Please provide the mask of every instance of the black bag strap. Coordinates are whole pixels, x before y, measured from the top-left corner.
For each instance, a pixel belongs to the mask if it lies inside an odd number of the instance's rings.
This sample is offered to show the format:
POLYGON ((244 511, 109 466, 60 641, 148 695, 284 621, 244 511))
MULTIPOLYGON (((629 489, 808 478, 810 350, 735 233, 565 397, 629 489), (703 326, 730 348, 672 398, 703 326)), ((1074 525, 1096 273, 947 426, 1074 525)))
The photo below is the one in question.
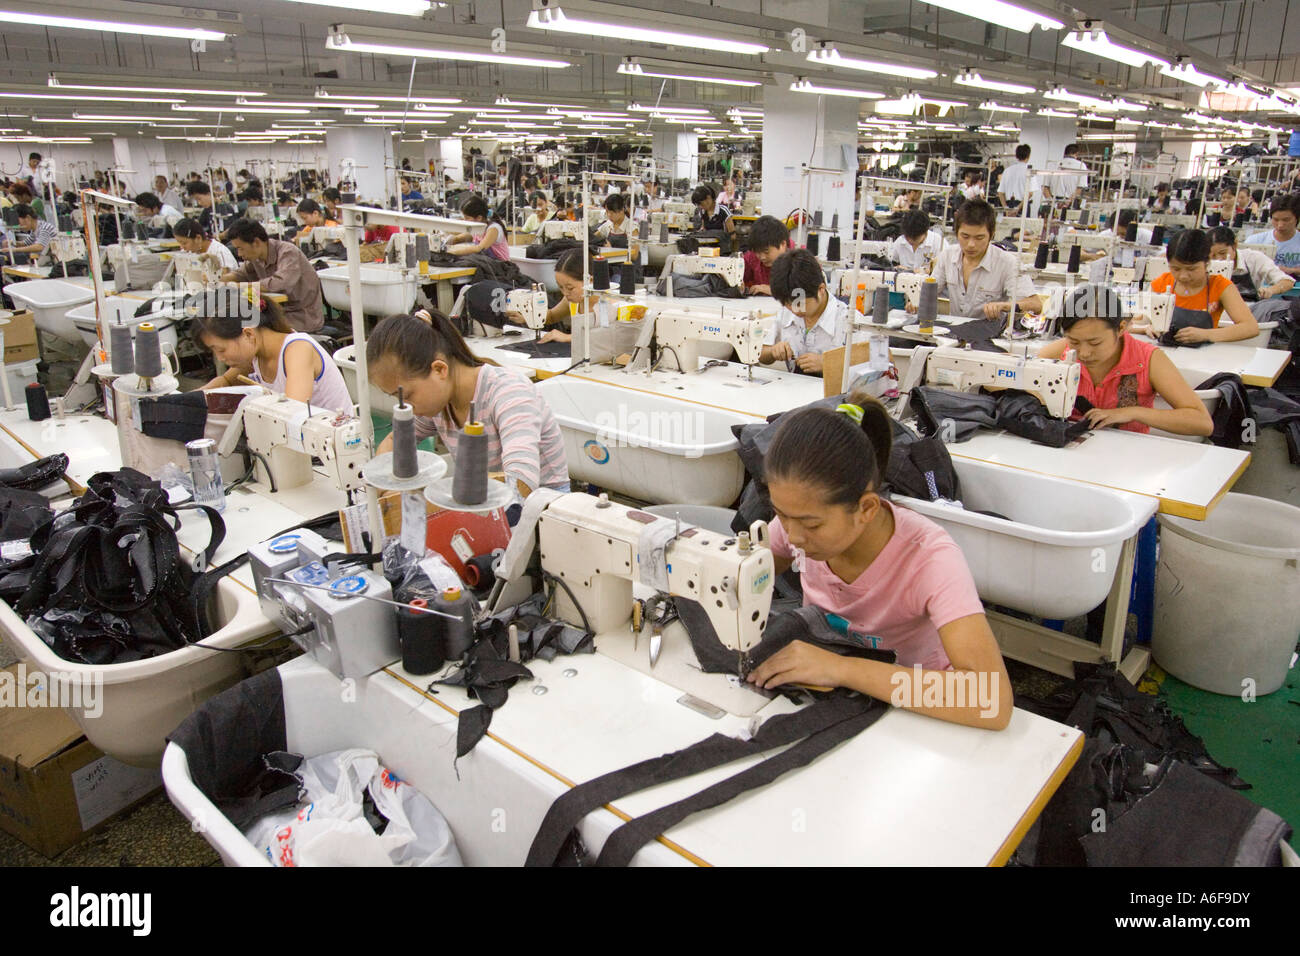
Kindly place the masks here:
POLYGON ((800 740, 882 704, 860 695, 836 694, 793 713, 775 716, 766 720, 749 741, 717 733, 684 749, 640 762, 580 784, 557 798, 548 811, 530 848, 525 866, 554 866, 570 833, 587 814, 617 799, 662 783, 680 779, 800 740))

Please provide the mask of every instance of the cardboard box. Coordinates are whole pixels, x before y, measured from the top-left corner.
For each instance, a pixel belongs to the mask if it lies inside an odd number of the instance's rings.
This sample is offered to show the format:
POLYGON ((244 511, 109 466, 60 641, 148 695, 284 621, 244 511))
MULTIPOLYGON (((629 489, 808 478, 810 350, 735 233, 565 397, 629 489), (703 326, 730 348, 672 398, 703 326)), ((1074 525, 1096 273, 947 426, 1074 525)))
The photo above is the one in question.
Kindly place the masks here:
POLYGON ((4 343, 4 360, 6 364, 17 364, 39 358, 37 335, 33 314, 29 311, 14 313, 8 325, 3 327, 4 343))
POLYGON ((160 771, 131 767, 103 754, 86 740, 77 724, 59 707, 15 706, 15 693, 22 693, 24 701, 33 699, 26 693, 34 673, 28 665, 18 664, 0 670, 0 680, 8 683, 0 711, 0 827, 46 857, 56 856, 131 806, 158 790, 162 783, 160 771))

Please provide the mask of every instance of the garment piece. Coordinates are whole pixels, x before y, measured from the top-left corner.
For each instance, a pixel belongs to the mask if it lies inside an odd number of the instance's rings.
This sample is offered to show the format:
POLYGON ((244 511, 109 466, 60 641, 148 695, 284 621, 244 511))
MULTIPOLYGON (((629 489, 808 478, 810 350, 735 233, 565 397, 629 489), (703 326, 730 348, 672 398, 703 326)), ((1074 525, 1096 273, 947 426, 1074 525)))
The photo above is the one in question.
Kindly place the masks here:
MULTIPOLYGON (((716 274, 709 274, 692 276, 674 273, 671 277, 672 298, 696 298, 707 297, 730 298, 743 298, 744 294, 741 288, 730 285, 725 278, 716 274)), ((655 295, 668 295, 668 275, 661 275, 655 288, 655 295)))
POLYGON ((15 468, 0 469, 0 487, 10 489, 35 491, 46 487, 62 478, 66 473, 70 459, 66 454, 59 453, 15 468))
POLYGON ((323 304, 319 278, 304 254, 292 243, 276 239, 268 239, 266 258, 247 262, 235 273, 236 281, 248 282, 259 281, 263 292, 280 293, 287 295, 283 308, 286 321, 298 332, 315 332, 324 325, 323 304))
MULTIPOLYGON (((476 418, 483 423, 488 440, 488 472, 504 471, 509 485, 521 480, 531 489, 548 487, 569 491, 569 477, 563 440, 557 421, 548 403, 538 393, 534 384, 516 370, 484 364, 479 369, 473 400, 476 418)), ((445 411, 436 417, 415 416, 415 429, 418 440, 438 434, 455 459, 462 428, 445 411)))
POLYGON ((1035 294, 1032 278, 1027 274, 1020 274, 1018 257, 991 244, 980 263, 971 273, 969 284, 963 279, 962 250, 958 244, 943 249, 935 260, 932 274, 939 283, 938 295, 949 299, 951 314, 977 318, 983 317, 983 305, 996 301, 1020 300, 1035 294))
POLYGON ((142 398, 139 402, 141 430, 145 436, 181 442, 193 441, 204 437, 208 412, 206 399, 201 390, 152 398, 142 398))
POLYGON ((1221 397, 1212 417, 1214 429, 1210 439, 1213 444, 1234 449, 1241 447, 1245 421, 1253 415, 1248 393, 1239 376, 1232 373, 1219 373, 1196 386, 1196 390, 1216 389, 1221 397))
MULTIPOLYGON (((1081 366, 1078 395, 1095 407, 1105 409, 1137 406, 1147 408, 1153 408, 1156 394, 1150 380, 1150 368, 1152 356, 1158 349, 1153 343, 1124 332, 1120 340, 1121 355, 1117 363, 1099 383, 1094 382, 1086 366, 1081 366)), ((1136 422, 1129 422, 1118 427, 1138 433, 1149 433, 1149 426, 1136 422)))
POLYGON ((558 341, 539 342, 530 337, 525 340, 497 346, 497 348, 522 353, 532 359, 539 360, 557 358, 568 358, 571 354, 571 343, 558 341))
POLYGON ((1006 353, 1006 349, 994 344, 993 340, 1001 335, 1006 325, 1006 319, 977 319, 951 327, 948 334, 962 344, 968 344, 976 350, 1006 353))
POLYGON ((281 395, 286 393, 285 353, 295 343, 304 343, 314 349, 320 361, 321 371, 315 376, 310 402, 313 407, 332 410, 349 415, 353 408, 353 403, 342 374, 332 357, 311 335, 296 332, 288 335, 282 344, 277 359, 276 374, 270 382, 265 381, 258 361, 254 360, 250 377, 258 383, 281 395))
POLYGON ((995 396, 982 393, 959 392, 937 387, 919 386, 912 389, 910 407, 917 414, 919 430, 926 436, 939 436, 948 443, 958 443, 971 437, 978 428, 994 428, 997 417, 997 402, 995 396))

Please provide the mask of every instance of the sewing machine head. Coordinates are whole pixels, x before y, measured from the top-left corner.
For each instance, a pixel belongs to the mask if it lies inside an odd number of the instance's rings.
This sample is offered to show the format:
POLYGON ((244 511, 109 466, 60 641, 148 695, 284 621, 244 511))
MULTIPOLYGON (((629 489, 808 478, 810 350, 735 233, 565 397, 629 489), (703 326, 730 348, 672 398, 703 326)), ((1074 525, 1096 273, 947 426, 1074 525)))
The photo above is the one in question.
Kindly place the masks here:
POLYGON ((277 488, 295 487, 312 481, 312 457, 320 459, 331 482, 338 489, 348 491, 362 487, 361 469, 371 457, 369 443, 363 434, 360 421, 351 415, 313 407, 280 394, 266 393, 245 398, 217 448, 223 457, 233 452, 242 428, 249 449, 268 471, 277 488))
POLYGON ((975 391, 982 387, 1018 389, 1035 395, 1051 414, 1059 418, 1068 418, 1073 411, 1078 392, 1081 371, 1078 363, 948 347, 938 347, 926 359, 925 379, 927 384, 959 391, 975 391))
POLYGON ((506 313, 519 313, 527 327, 536 331, 544 328, 549 309, 545 288, 535 283, 532 288, 511 290, 506 293, 506 313))
POLYGON ((676 212, 657 211, 650 214, 650 221, 652 228, 656 230, 661 225, 666 225, 669 230, 676 231, 682 231, 690 228, 690 215, 686 213, 676 212))
POLYGON ((663 205, 663 212, 670 214, 679 214, 689 218, 694 214, 695 208, 694 204, 690 202, 670 201, 666 201, 663 205))
MULTIPOLYGON (((874 269, 868 270, 859 270, 858 279, 858 284, 869 297, 879 287, 883 286, 894 291, 897 272, 874 269)), ((856 293, 852 288, 853 269, 848 269, 836 270, 834 274, 838 277, 838 296, 847 297, 856 293)), ((869 300, 865 307, 870 308, 869 300)))
POLYGON ((672 271, 679 274, 693 275, 707 275, 714 274, 722 276, 730 287, 741 287, 744 279, 744 260, 740 257, 677 255, 673 257, 672 271))
MULTIPOLYGON (((722 645, 741 652, 759 643, 767 624, 774 587, 774 564, 767 542, 767 524, 756 521, 745 537, 685 527, 676 535, 677 522, 581 493, 571 493, 554 500, 540 516, 538 532, 542 569, 567 583, 581 607, 591 628, 598 636, 628 627, 632 610, 633 582, 639 582, 663 592, 698 602, 707 614, 722 645)), ((584 620, 563 588, 557 591, 554 615, 580 627, 584 620)))
POLYGON ((1150 324, 1152 333, 1158 337, 1169 331, 1171 325, 1175 299, 1172 293, 1157 293, 1146 290, 1137 293, 1133 306, 1134 315, 1139 315, 1150 324))
POLYGON ((220 283, 220 277, 224 270, 219 260, 213 255, 206 253, 194 253, 182 251, 177 251, 168 254, 174 269, 174 274, 187 292, 215 287, 220 283))
POLYGON ((1207 264, 1207 276, 1214 276, 1218 275, 1231 280, 1234 264, 1233 260, 1223 259, 1211 259, 1207 264))
POLYGON ((572 238, 581 240, 583 236, 584 224, 579 222, 572 222, 556 220, 551 220, 542 224, 539 230, 539 236, 543 242, 560 238, 572 238))
POLYGON ((305 244, 320 248, 330 242, 344 242, 345 232, 345 226, 316 226, 304 235, 300 235, 299 240, 300 245, 305 244))
POLYGON ((56 262, 69 262, 76 259, 85 259, 87 255, 87 250, 84 238, 78 235, 59 234, 52 239, 50 245, 50 254, 56 262))
POLYGON ((675 356, 679 372, 695 371, 699 364, 699 342, 723 342, 734 348, 741 363, 752 366, 759 363, 764 343, 774 324, 776 317, 755 312, 747 315, 718 315, 712 310, 663 309, 654 317, 654 333, 660 350, 667 350, 675 356))
POLYGON ((894 285, 895 290, 904 294, 906 303, 914 307, 919 306, 919 297, 923 281, 926 277, 918 273, 897 272, 895 276, 894 285))

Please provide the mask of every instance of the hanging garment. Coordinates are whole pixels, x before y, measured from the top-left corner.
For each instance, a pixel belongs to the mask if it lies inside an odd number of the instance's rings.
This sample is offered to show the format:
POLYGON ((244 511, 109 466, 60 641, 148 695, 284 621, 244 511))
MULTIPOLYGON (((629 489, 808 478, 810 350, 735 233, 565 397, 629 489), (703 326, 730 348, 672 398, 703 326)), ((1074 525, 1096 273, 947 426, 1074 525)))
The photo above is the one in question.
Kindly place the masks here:
POLYGON ((1253 415, 1248 393, 1239 376, 1232 373, 1219 373, 1196 386, 1197 391, 1213 389, 1219 392, 1220 400, 1212 416, 1213 426, 1211 441, 1215 445, 1236 449, 1241 447, 1244 435, 1244 422, 1253 415))

